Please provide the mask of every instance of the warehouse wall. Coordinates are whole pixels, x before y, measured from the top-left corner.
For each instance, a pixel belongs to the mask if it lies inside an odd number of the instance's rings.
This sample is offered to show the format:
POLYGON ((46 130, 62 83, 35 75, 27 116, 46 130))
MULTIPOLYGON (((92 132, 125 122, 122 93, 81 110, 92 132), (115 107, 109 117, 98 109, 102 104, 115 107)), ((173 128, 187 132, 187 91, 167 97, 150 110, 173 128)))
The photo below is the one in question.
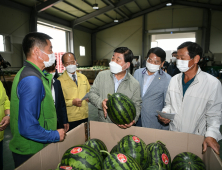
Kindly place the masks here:
POLYGON ((222 25, 221 20, 222 16, 222 12, 216 11, 212 11, 212 17, 211 28, 210 45, 210 51, 213 53, 222 53, 222 25))
POLYGON ((0 34, 4 34, 11 35, 12 48, 12 52, 0 52, 3 57, 4 58, 11 63, 12 67, 22 67, 23 61, 22 42, 22 41, 24 37, 29 31, 29 14, 25 13, 15 9, 9 8, 4 6, 0 6, 0 24, 1 22, 0 30, 0 34))
POLYGON ((74 37, 74 52, 76 56, 78 64, 80 65, 78 66, 91 66, 92 62, 91 57, 91 35, 92 34, 88 33, 82 31, 76 30, 73 31, 74 37), (80 56, 79 46, 85 46, 85 56, 80 56))
POLYGON ((127 47, 133 51, 134 55, 142 55, 142 18, 144 17, 139 17, 129 21, 110 28, 102 31, 98 32, 96 36, 96 59, 111 59, 114 49, 118 47, 123 46, 127 47))

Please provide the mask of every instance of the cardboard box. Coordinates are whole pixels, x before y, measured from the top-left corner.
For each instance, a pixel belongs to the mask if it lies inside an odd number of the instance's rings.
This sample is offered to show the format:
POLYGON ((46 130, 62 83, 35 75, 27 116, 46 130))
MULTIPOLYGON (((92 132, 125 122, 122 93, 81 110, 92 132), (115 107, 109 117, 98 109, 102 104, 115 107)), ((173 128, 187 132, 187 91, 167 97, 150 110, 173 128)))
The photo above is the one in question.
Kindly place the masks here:
MULTIPOLYGON (((123 137, 130 134, 135 135, 139 137, 147 144, 160 140, 165 144, 171 155, 172 161, 176 154, 183 152, 191 152, 199 156, 205 163, 207 167, 207 170, 218 170, 222 169, 222 163, 220 158, 212 149, 208 147, 207 152, 202 155, 202 144, 205 137, 197 135, 192 134, 160 130, 147 128, 137 127, 133 127, 126 129, 121 129, 117 126, 115 124, 109 123, 90 121, 90 138, 96 138, 102 140, 106 145, 109 152, 115 144, 123 137)), ((83 144, 87 138, 85 135, 85 124, 82 124, 77 127, 71 131, 67 133, 66 139, 62 142, 54 143, 50 144, 32 157, 18 168, 16 170, 44 170, 55 169, 60 161, 65 151, 69 148, 76 145, 83 144)))

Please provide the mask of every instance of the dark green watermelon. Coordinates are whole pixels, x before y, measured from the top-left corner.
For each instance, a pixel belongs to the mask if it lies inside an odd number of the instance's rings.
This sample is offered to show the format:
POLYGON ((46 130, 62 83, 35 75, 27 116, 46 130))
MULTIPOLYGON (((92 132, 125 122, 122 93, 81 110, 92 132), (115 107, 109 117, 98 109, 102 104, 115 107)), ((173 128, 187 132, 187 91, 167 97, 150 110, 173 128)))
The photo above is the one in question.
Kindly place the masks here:
POLYGON ((169 170, 171 169, 171 157, 169 152, 165 146, 161 141, 157 141, 156 143, 151 143, 147 145, 148 157, 147 167, 155 165, 158 165, 158 163, 161 167, 166 169, 169 170))
POLYGON ((120 141, 117 146, 117 150, 122 153, 132 156, 141 167, 144 168, 148 159, 148 154, 146 149, 146 145, 145 142, 136 136, 134 135, 128 135, 124 137, 120 140, 120 141))
POLYGON ((147 168, 143 170, 166 170, 164 169, 159 165, 152 165, 154 166, 150 166, 147 168))
POLYGON ((92 147, 85 145, 76 145, 76 146, 69 148, 64 154, 61 161, 60 168, 61 170, 61 166, 69 166, 73 168, 74 169, 87 169, 102 170, 102 168, 103 164, 101 155, 94 149, 92 147))
POLYGON ((104 169, 108 170, 108 169, 112 170, 116 169, 114 170, 142 170, 142 169, 134 159, 130 156, 126 154, 121 154, 123 153, 115 152, 117 153, 113 153, 106 157, 103 163, 103 165, 104 169))
POLYGON ((192 153, 188 152, 185 152, 181 153, 177 155, 176 156, 173 160, 172 163, 172 170, 205 170, 206 168, 206 167, 203 161, 196 155, 192 153))
POLYGON ((101 140, 97 139, 91 139, 87 141, 86 140, 85 145, 87 145, 93 148, 99 153, 100 153, 103 158, 104 160, 107 155, 105 152, 101 152, 99 151, 103 150, 107 151, 107 147, 106 146, 101 140))
POLYGON ((112 122, 119 125, 123 125, 131 123, 135 118, 136 114, 136 109, 133 102, 126 96, 120 93, 114 93, 113 95, 109 95, 108 93, 108 100, 106 104, 108 108, 107 111, 108 115, 112 122))
POLYGON ((117 152, 117 145, 115 145, 110 152, 110 154, 117 152))

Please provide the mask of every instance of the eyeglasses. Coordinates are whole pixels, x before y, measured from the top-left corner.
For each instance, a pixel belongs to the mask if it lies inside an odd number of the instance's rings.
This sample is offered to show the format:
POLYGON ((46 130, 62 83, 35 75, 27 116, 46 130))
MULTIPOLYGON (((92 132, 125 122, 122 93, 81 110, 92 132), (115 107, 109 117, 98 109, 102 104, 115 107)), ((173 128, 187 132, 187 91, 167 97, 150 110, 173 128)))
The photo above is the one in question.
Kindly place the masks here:
POLYGON ((152 64, 159 65, 160 63, 161 62, 157 60, 153 60, 149 58, 148 57, 147 61, 152 64))

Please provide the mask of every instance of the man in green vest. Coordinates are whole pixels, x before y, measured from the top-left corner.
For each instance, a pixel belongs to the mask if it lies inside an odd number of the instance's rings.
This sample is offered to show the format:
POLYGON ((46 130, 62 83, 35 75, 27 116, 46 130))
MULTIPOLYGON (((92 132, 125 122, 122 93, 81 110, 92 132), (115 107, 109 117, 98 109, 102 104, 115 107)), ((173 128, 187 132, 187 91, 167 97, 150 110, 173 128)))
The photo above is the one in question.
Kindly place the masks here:
POLYGON ((12 152, 13 157, 15 164, 15 168, 19 166, 28 159, 34 154, 41 150, 48 143, 56 142, 64 140, 65 134, 64 129, 57 129, 57 118, 54 103, 52 96, 51 91, 52 76, 47 76, 42 72, 44 68, 52 65, 55 61, 55 56, 52 50, 52 46, 50 41, 51 37, 43 33, 34 32, 36 33, 30 33, 26 35, 22 42, 23 50, 27 60, 24 63, 24 65, 17 74, 14 79, 12 87, 11 98, 11 121, 10 126, 13 137, 9 144, 9 147, 12 152))

